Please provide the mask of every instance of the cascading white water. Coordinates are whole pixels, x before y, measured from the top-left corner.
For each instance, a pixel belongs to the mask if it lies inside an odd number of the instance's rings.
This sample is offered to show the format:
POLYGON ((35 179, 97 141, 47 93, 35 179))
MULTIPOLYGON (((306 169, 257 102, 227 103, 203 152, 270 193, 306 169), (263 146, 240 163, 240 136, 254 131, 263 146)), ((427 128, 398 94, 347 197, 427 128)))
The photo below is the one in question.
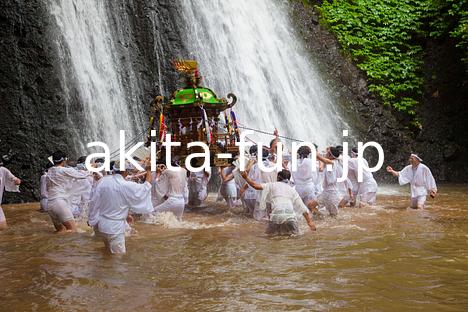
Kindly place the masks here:
MULTIPOLYGON (((76 141, 81 143, 81 150, 84 151, 85 144, 91 141, 101 141, 109 145, 111 149, 118 147, 119 130, 127 130, 128 137, 135 135, 135 128, 141 125, 141 116, 132 112, 129 107, 136 98, 135 93, 140 92, 137 83, 124 85, 122 76, 119 71, 123 68, 120 62, 113 35, 108 19, 108 14, 105 1, 85 0, 50 0, 49 4, 50 12, 54 16, 62 37, 57 42, 61 59, 60 62, 62 70, 62 82, 66 90, 76 89, 83 111, 85 124, 74 123, 76 133, 81 137, 76 141)), ((70 112, 68 115, 72 122, 78 119, 75 112, 70 112)), ((134 82, 132 75, 127 73, 130 83, 134 82)))
POLYGON ((321 146, 341 142, 339 130, 345 127, 337 111, 336 106, 320 77, 318 72, 304 52, 300 40, 296 37, 286 12, 280 3, 274 0, 180 0, 185 24, 184 34, 188 50, 192 53, 191 57, 198 60, 205 84, 215 90, 220 96, 232 91, 238 96, 238 103, 233 109, 239 114, 238 119, 251 127, 270 130, 276 126, 281 133, 311 142, 315 142, 321 146))

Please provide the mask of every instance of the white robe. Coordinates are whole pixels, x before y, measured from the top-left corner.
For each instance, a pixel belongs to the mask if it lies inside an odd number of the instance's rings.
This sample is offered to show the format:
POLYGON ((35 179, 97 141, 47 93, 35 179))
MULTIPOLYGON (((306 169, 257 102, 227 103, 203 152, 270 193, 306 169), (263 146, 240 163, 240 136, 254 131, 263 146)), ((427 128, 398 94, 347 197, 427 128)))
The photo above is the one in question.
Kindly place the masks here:
POLYGON ((283 182, 274 182, 270 183, 261 184, 263 189, 262 192, 262 197, 260 203, 259 210, 264 211, 267 209, 266 204, 267 202, 271 203, 271 211, 269 215, 269 221, 278 224, 290 221, 297 221, 297 217, 309 211, 308 210, 296 190, 287 183, 283 182))
MULTIPOLYGON (((345 181, 341 182, 337 182, 338 191, 341 197, 344 198, 349 198, 349 189, 353 190, 353 186, 349 178, 347 177, 345 181)), ((334 166, 336 171, 336 175, 337 179, 342 177, 343 175, 343 159, 341 155, 339 159, 334 160, 334 166)), ((348 174, 349 172, 349 167, 348 169, 348 174)))
POLYGON ((94 227, 96 226, 99 232, 107 234, 120 234, 125 233, 126 225, 126 219, 130 209, 135 213, 139 213, 143 214, 153 212, 153 207, 151 201, 151 185, 148 181, 141 184, 125 180, 121 174, 115 174, 103 177, 96 188, 90 203, 89 218, 89 224, 94 227))
POLYGON ((80 172, 74 169, 75 168, 54 166, 49 169, 47 175, 47 190, 49 202, 53 200, 58 199, 70 200, 71 196, 76 196, 79 192, 87 191, 84 189, 80 188, 80 183, 77 183, 78 180, 86 179, 91 175, 88 173, 80 172))
POLYGON ((89 175, 86 179, 80 179, 75 182, 75 188, 80 192, 76 192, 74 196, 73 195, 71 199, 72 205, 72 212, 75 218, 82 217, 86 216, 88 212, 88 208, 94 182, 93 176, 92 176, 91 172, 86 171, 82 170, 78 170, 78 172, 89 175))
POLYGON ((211 177, 211 168, 207 172, 203 171, 197 172, 191 172, 188 180, 189 196, 189 203, 197 205, 201 203, 202 201, 206 199, 208 193, 207 188, 209 181, 211 177))
POLYGON ((40 181, 40 205, 42 210, 47 211, 48 209, 48 202, 47 183, 47 173, 45 173, 41 176, 40 181))
MULTIPOLYGON (((261 183, 259 169, 256 163, 251 166, 251 167, 248 174, 249 179, 257 183, 261 183)), ((252 187, 249 185, 244 194, 244 199, 247 200, 254 200, 256 201, 259 196, 260 192, 256 190, 252 187)))
POLYGON ((420 163, 414 170, 412 166, 413 165, 409 165, 399 172, 399 184, 404 185, 410 183, 411 187, 411 197, 414 198, 421 196, 427 196, 429 191, 437 191, 437 188, 435 180, 429 168, 425 164, 420 163))
POLYGON ((0 168, 0 208, 1 206, 4 191, 11 192, 19 192, 19 186, 15 184, 15 180, 17 179, 8 169, 2 166, 0 168))
POLYGON ((358 176, 358 158, 351 158, 349 162, 349 177, 352 182, 353 188, 353 193, 361 195, 368 193, 376 193, 378 189, 378 185, 371 172, 367 171, 365 168, 369 168, 367 160, 363 159, 363 163, 365 167, 363 170, 363 177, 362 182, 358 182, 357 178, 358 176), (357 185, 357 190, 356 188, 357 185))
POLYGON ((183 214, 187 196, 188 190, 187 177, 187 173, 186 169, 178 167, 174 169, 166 169, 161 175, 161 180, 165 182, 166 194, 167 200, 162 203, 154 208, 154 213, 170 212, 174 214, 178 219, 181 219, 183 214))
POLYGON ((318 170, 316 164, 313 160, 308 158, 298 159, 297 170, 292 172, 292 177, 294 181, 295 188, 299 195, 303 200, 305 202, 315 198, 317 189, 315 183, 317 182, 318 170))
POLYGON ((157 177, 156 171, 151 174, 153 175, 152 186, 151 196, 153 208, 161 204, 165 201, 165 196, 168 190, 167 186, 167 182, 165 176, 161 176, 157 177))
MULTIPOLYGON (((229 198, 233 199, 237 198, 237 190, 236 183, 234 178, 231 179, 227 181, 222 181, 220 189, 220 193, 223 198, 228 202, 229 198)), ((231 174, 236 169, 232 166, 229 167, 221 169, 224 171, 224 175, 227 176, 231 174)))
MULTIPOLYGON (((259 191, 257 198, 256 206, 254 210, 253 215, 255 219, 261 221, 267 218, 266 210, 261 208, 262 204, 270 206, 271 204, 268 197, 263 196, 263 191, 259 191), (264 201, 266 198, 266 202, 264 201)), ((259 177, 259 182, 263 184, 277 182, 277 178, 278 170, 276 169, 270 172, 262 171, 258 163, 256 164, 257 168, 259 177)), ((263 167, 268 168, 276 167, 276 164, 274 162, 267 160, 263 160, 263 167)))

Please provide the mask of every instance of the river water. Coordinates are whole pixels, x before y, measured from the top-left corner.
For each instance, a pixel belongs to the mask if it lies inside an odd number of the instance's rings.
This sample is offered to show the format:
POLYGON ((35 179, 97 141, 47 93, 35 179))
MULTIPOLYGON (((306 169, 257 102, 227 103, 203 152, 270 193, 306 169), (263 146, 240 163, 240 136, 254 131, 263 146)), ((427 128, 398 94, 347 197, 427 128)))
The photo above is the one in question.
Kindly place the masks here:
POLYGON ((268 238, 263 235, 264 225, 249 220, 234 212, 228 212, 225 206, 210 201, 207 208, 186 214, 183 222, 178 222, 168 216, 161 217, 159 225, 136 223, 137 234, 127 240, 127 256, 111 256, 106 253, 101 242, 94 240, 86 226, 81 224, 81 233, 62 236, 53 234, 53 229, 47 215, 37 212, 38 204, 4 205, 10 228, 0 233, 0 311, 11 311, 255 311, 365 310, 374 311, 414 310, 437 311, 468 311, 468 186, 442 185, 438 199, 430 200, 425 211, 408 209, 408 189, 393 187, 381 187, 377 207, 364 209, 343 209, 337 219, 318 220, 318 232, 312 233, 302 224, 304 234, 294 238, 268 238))

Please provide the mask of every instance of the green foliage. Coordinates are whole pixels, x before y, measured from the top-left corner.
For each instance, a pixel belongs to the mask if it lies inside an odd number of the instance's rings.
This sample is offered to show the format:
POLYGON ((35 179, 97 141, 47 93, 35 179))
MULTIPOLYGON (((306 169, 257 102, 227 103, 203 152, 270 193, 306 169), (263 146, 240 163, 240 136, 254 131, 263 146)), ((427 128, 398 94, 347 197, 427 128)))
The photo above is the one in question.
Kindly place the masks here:
POLYGON ((464 9, 464 1, 443 0, 326 0, 318 8, 322 18, 336 35, 338 40, 343 47, 351 56, 359 68, 367 74, 369 82, 369 90, 380 96, 384 104, 413 116, 413 121, 416 122, 415 109, 422 92, 424 82, 421 70, 423 49, 421 43, 423 39, 431 36, 436 38, 448 34, 458 40, 458 46, 466 52, 467 44, 467 13, 464 9))

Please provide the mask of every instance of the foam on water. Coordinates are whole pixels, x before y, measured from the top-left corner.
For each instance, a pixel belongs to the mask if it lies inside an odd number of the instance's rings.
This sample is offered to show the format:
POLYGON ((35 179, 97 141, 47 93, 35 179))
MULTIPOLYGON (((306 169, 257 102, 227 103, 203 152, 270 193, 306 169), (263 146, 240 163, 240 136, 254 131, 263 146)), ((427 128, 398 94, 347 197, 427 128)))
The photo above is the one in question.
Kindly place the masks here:
POLYGON ((153 215, 147 215, 143 218, 142 222, 147 224, 151 224, 163 226, 164 228, 175 229, 206 229, 220 227, 222 227, 234 224, 228 221, 219 223, 211 224, 200 223, 192 221, 180 220, 173 214, 170 212, 163 212, 153 215))

